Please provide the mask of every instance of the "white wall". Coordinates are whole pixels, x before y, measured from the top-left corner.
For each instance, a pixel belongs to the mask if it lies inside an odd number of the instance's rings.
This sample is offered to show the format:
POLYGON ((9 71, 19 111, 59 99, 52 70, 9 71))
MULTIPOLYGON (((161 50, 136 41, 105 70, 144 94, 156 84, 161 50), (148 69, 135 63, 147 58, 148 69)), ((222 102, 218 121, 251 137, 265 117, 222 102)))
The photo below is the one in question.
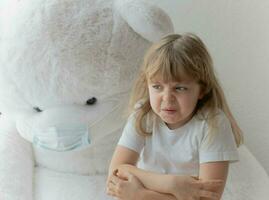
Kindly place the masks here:
POLYGON ((186 32, 193 32, 201 37, 208 47, 214 61, 217 74, 222 84, 229 103, 234 114, 245 134, 245 143, 251 151, 262 164, 269 174, 269 80, 269 0, 263 0, 256 1, 250 0, 221 0, 217 1, 209 0, 158 0, 154 1, 169 13, 175 26, 175 31, 179 33, 186 32))

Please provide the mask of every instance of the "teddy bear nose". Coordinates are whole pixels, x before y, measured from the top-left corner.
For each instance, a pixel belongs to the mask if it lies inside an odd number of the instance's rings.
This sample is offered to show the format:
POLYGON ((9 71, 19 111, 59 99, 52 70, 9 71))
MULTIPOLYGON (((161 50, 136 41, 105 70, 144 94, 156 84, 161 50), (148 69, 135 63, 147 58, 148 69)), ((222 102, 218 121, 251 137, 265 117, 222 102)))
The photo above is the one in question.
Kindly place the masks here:
POLYGON ((86 101, 86 105, 92 105, 96 103, 97 99, 96 97, 93 97, 91 98, 86 101))
POLYGON ((42 110, 38 107, 33 107, 34 110, 38 112, 42 112, 42 110))

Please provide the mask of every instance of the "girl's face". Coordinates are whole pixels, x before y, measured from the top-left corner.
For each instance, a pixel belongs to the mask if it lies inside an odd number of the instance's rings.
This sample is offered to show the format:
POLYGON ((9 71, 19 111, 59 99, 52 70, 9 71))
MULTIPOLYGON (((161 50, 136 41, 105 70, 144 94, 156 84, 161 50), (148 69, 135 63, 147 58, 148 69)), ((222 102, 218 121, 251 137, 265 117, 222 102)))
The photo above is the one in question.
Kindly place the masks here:
POLYGON ((178 82, 175 81, 165 82, 158 76, 152 80, 148 82, 149 95, 150 99, 150 104, 153 110, 167 125, 171 129, 175 129, 180 127, 189 121, 192 117, 194 113, 193 113, 196 107, 198 100, 202 98, 202 92, 199 84, 186 76, 182 81, 178 82))

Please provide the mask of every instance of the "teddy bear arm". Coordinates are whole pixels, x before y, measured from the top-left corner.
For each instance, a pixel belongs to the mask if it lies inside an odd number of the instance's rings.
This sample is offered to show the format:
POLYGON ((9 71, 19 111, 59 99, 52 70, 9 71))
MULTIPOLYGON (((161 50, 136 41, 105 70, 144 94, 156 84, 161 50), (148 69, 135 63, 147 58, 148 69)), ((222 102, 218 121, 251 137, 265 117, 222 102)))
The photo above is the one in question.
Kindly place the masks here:
POLYGON ((31 143, 23 139, 18 133, 13 125, 9 125, 7 128, 7 122, 1 118, 0 119, 0 167, 0 197, 4 199, 11 199, 32 200, 33 190, 33 185, 34 161, 32 147, 31 143))

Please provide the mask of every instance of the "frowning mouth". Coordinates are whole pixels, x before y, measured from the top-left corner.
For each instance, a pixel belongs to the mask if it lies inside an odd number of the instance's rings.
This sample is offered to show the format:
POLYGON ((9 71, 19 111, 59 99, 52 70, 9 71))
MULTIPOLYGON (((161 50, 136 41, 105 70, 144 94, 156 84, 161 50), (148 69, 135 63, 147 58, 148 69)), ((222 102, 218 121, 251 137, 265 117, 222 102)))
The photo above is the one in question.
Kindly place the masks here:
POLYGON ((176 109, 168 108, 166 108, 161 110, 164 112, 167 113, 175 113, 176 111, 176 109))

